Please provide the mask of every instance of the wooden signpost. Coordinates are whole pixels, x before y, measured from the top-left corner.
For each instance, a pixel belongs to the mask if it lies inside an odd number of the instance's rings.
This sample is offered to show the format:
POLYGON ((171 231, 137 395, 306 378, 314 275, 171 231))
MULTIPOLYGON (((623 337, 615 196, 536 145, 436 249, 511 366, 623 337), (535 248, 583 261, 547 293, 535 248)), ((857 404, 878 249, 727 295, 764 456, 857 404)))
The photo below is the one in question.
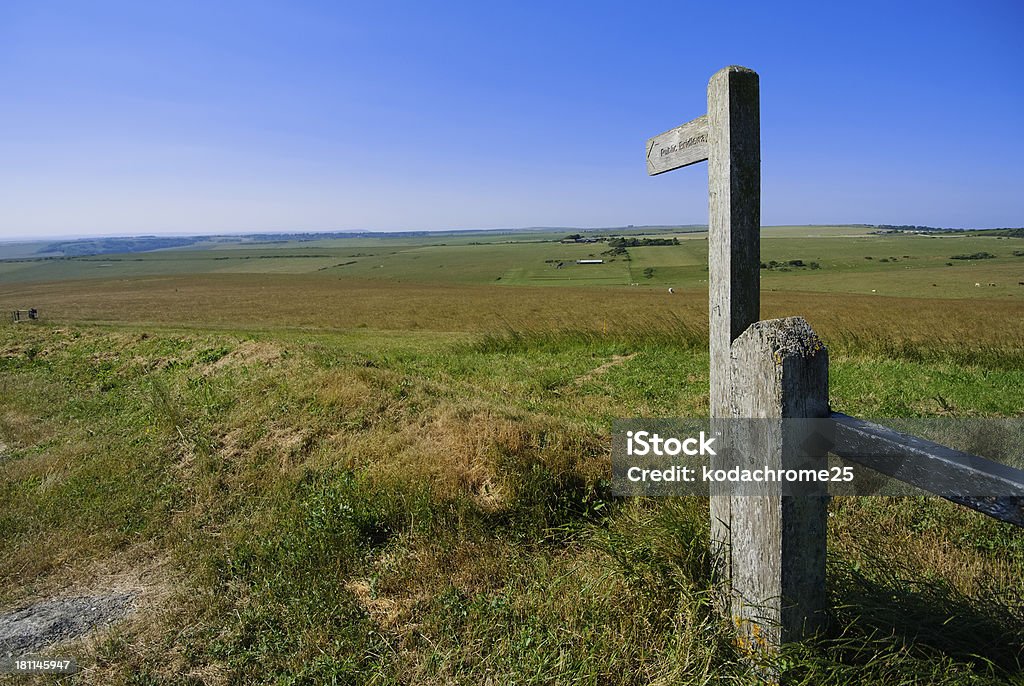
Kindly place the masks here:
MULTIPOLYGON (((737 437, 748 455, 770 468, 785 467, 789 459, 817 469, 826 465, 824 450, 1003 521, 1024 527, 1024 471, 832 411, 828 402, 828 353, 808 323, 799 317, 759 322, 760 153, 758 74, 746 68, 731 66, 713 74, 707 90, 708 114, 646 141, 647 173, 655 175, 707 160, 709 179, 709 302, 710 408, 713 427, 739 432, 722 443, 737 437), (805 440, 811 435, 798 427, 821 423, 782 421, 803 418, 829 418, 826 443, 805 440), (737 425, 756 426, 752 429, 727 429, 737 425)), ((739 495, 728 482, 716 482, 711 491, 711 542, 717 575, 729 590, 721 609, 737 624, 739 645, 767 651, 817 632, 824 623, 826 606, 825 577, 827 494, 824 489, 808 489, 797 495, 783 495, 775 483, 751 494, 739 495)), ((711 469, 729 467, 721 456, 712 458, 711 469)))
MULTIPOLYGON (((759 319, 760 181, 759 79, 756 71, 732 65, 712 75, 707 90, 708 114, 646 141, 648 175, 655 175, 707 160, 709 179, 709 291, 710 403, 712 420, 736 417, 828 416, 827 389, 815 388, 813 404, 804 402, 804 388, 793 380, 805 374, 796 367, 806 367, 817 382, 826 359, 804 360, 800 352, 816 347, 811 340, 794 341, 774 328, 754 332, 737 353, 748 364, 762 348, 773 347, 773 354, 760 356, 772 363, 772 369, 734 367, 733 343, 759 319)), ((721 608, 735 620, 742 638, 757 637, 765 647, 800 638, 819 627, 825 593, 786 598, 799 582, 824 587, 824 498, 797 505, 794 498, 775 494, 732 496, 729 484, 722 484, 711 491, 711 534, 716 571, 732 592, 721 608)), ((777 445, 758 446, 769 460, 781 460, 784 445, 782 432, 776 432, 777 445)), ((799 335, 814 339, 813 331, 804 323, 799 335)))
MULTIPOLYGON (((758 75, 747 68, 730 66, 713 75, 707 88, 708 114, 646 141, 647 173, 654 175, 708 160, 709 188, 709 302, 710 410, 713 426, 717 420, 757 418, 759 430, 746 436, 743 447, 767 467, 783 467, 789 459, 812 467, 825 466, 826 454, 807 454, 808 437, 793 427, 809 424, 781 420, 831 418, 830 445, 820 448, 1001 520, 1024 527, 1024 471, 961 452, 832 411, 828 403, 828 358, 826 349, 806 321, 796 318, 759 322, 760 149, 758 75)), ((742 644, 767 650, 816 632, 823 625, 826 607, 825 578, 827 495, 823 489, 783 496, 777 487, 765 488, 753 495, 737 495, 729 482, 716 482, 711 491, 711 541, 717 574, 730 591, 721 608, 736 623, 742 644)), ((712 458, 712 470, 731 466, 720 456, 712 458)))

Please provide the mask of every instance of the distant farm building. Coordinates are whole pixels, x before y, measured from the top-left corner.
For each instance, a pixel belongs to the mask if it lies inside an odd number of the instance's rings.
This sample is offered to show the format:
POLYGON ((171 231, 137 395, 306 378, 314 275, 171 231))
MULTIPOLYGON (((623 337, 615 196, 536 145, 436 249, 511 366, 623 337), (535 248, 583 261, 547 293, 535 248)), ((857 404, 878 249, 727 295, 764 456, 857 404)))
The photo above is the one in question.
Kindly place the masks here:
POLYGON ((582 265, 587 264, 603 264, 605 260, 601 259, 579 259, 581 260, 576 260, 576 264, 582 265))

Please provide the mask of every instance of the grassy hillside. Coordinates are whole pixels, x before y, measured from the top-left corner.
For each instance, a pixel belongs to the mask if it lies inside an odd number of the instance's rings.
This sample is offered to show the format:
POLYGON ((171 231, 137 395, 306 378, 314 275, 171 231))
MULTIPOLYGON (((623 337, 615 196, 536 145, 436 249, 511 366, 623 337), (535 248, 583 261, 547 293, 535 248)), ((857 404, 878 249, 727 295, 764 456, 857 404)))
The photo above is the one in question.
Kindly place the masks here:
MULTIPOLYGON (((639 336, 529 335, 470 338, 430 334, 198 334, 188 331, 7 326, 2 330, 0 438, 7 446, 0 479, 5 507, 0 523, 0 555, 18 563, 2 569, 4 604, 70 586, 127 575, 154 599, 140 616, 88 650, 94 683, 131 682, 140 674, 173 682, 187 675, 217 682, 297 676, 299 682, 478 683, 488 673, 498 682, 705 683, 726 675, 753 678, 709 609, 705 501, 613 501, 607 492, 609 427, 614 417, 706 414, 707 359, 699 338, 684 331, 639 336)), ((830 583, 836 614, 835 633, 786 657, 807 683, 922 677, 932 684, 1007 679, 1022 663, 1024 534, 941 501, 861 499, 833 503, 830 583)), ((832 383, 832 404, 863 415, 959 413, 1016 414, 1024 404, 1020 351, 1004 369, 837 352, 832 383)))
MULTIPOLYGON (((110 631, 65 647, 87 668, 73 683, 668 684, 757 683, 757 672, 710 607, 715 590, 707 561, 707 502, 698 498, 621 500, 610 498, 610 427, 615 418, 707 415, 706 295, 698 284, 673 296, 660 287, 538 286, 526 272, 515 288, 486 280, 508 264, 505 248, 539 260, 551 250, 594 250, 590 245, 528 243, 517 246, 410 246, 378 257, 396 273, 345 278, 277 268, 330 258, 302 257, 335 247, 184 251, 144 257, 147 272, 129 273, 133 263, 110 262, 118 276, 96 277, 29 262, 46 277, 0 285, 0 305, 34 304, 45 314, 41 323, 0 326, 0 560, 0 608, 84 589, 130 589, 139 609, 110 631), (204 271, 223 252, 265 271, 204 271)), ((833 618, 828 635, 789 648, 778 660, 796 683, 909 684, 1021 683, 1024 651, 1024 531, 937 499, 836 498, 831 505, 828 579, 833 618)), ((953 277, 913 298, 878 292, 887 272, 919 277, 931 259, 919 238, 828 237, 820 252, 808 234, 765 243, 764 260, 819 260, 822 269, 765 270, 763 316, 805 314, 831 348, 831 404, 856 416, 1021 416, 1024 411, 1024 300, 989 286, 958 294, 953 277), (815 290, 845 259, 854 293, 815 290), (886 253, 899 261, 862 266, 886 253)), ((680 237, 680 245, 630 249, 631 260, 658 269, 701 270, 702 240, 680 237)), ((1018 242, 990 238, 996 254, 1018 242)), ((938 273, 964 273, 973 266, 959 264, 938 273)))

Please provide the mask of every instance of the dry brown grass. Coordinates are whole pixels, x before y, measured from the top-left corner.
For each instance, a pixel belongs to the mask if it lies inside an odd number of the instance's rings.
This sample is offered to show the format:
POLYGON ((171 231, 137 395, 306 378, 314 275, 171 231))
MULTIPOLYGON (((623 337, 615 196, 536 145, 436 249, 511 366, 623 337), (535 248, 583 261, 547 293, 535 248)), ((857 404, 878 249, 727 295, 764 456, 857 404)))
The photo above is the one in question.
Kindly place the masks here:
POLYGON ((407 479, 430 484, 441 493, 469 493, 482 508, 495 509, 502 504, 506 492, 497 468, 501 455, 520 454, 527 445, 528 437, 524 429, 508 418, 480 408, 461 408, 457 406, 441 407, 426 413, 413 423, 389 437, 389 452, 372 470, 385 480, 407 479))
POLYGON ((542 416, 518 417, 484 403, 467 404, 454 401, 442 401, 398 427, 383 426, 347 448, 358 453, 358 464, 367 468, 372 477, 382 482, 411 482, 428 485, 440 499, 466 493, 483 511, 497 511, 508 505, 510 490, 503 467, 508 461, 537 460, 556 472, 575 473, 591 480, 605 476, 608 464, 603 459, 605 450, 596 438, 571 431, 564 422, 542 416))
POLYGON ((496 540, 445 542, 416 540, 404 536, 388 551, 375 560, 371 577, 350 580, 345 589, 353 592, 374 621, 382 630, 391 632, 408 646, 422 622, 424 611, 437 596, 452 588, 467 596, 492 592, 502 587, 516 572, 516 553, 513 546, 496 540))
POLYGON ((242 342, 226 355, 210 365, 208 373, 226 368, 250 366, 270 366, 280 361, 285 351, 282 347, 271 342, 250 340, 242 342))
MULTIPOLYGON (((488 332, 505 330, 578 329, 606 332, 651 329, 669 317, 706 330, 706 291, 682 291, 671 297, 657 289, 512 287, 397 283, 377 281, 334 280, 298 275, 223 274, 107 280, 68 281, 0 286, 0 308, 14 302, 32 302, 49 322, 88 322, 218 328, 339 330, 363 327, 380 330, 414 330, 488 332)), ((769 291, 762 293, 762 318, 804 315, 825 338, 851 331, 867 339, 880 335, 898 340, 952 342, 960 341, 996 345, 1018 344, 1024 337, 1024 302, 1009 300, 918 298, 900 298, 858 294, 769 291)))

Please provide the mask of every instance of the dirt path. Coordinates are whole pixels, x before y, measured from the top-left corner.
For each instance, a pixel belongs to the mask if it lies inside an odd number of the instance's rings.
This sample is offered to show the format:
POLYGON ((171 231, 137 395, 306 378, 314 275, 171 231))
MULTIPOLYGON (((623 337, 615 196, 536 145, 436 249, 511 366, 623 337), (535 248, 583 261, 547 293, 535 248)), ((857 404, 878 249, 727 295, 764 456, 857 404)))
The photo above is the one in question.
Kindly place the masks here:
POLYGON ((627 355, 613 355, 610 360, 582 375, 575 379, 575 384, 583 384, 605 373, 610 369, 614 367, 622 364, 634 358, 639 353, 632 353, 627 355))
POLYGON ((18 657, 32 654, 52 644, 82 636, 98 628, 108 625, 131 611, 136 594, 131 592, 121 592, 108 595, 71 597, 47 600, 0 614, 0 657, 18 657))

